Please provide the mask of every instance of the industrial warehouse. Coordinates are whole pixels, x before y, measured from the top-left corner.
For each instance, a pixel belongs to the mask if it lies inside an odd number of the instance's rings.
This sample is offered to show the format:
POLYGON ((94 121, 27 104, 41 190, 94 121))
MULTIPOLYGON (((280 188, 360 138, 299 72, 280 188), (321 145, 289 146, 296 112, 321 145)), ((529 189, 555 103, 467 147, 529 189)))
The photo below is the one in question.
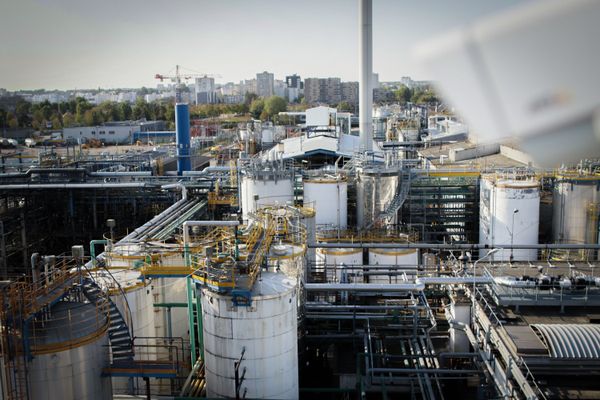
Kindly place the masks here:
MULTIPOLYGON (((373 105, 372 0, 358 0, 360 70, 358 127, 353 127, 351 113, 324 105, 278 114, 287 124, 251 120, 201 138, 191 131, 190 105, 183 101, 175 103, 175 132, 166 131, 162 124, 147 132, 138 127, 146 122, 114 124, 116 143, 174 135, 175 143, 94 154, 67 149, 40 149, 36 155, 2 154, 0 180, 0 398, 9 400, 210 399, 600 399, 600 188, 598 95, 581 88, 572 72, 566 82, 572 98, 587 99, 563 112, 545 109, 548 103, 568 102, 561 97, 527 109, 542 89, 522 90, 518 100, 505 97, 501 67, 483 62, 502 58, 511 35, 519 35, 526 49, 531 27, 541 22, 558 28, 548 39, 566 35, 572 44, 600 18, 600 4, 592 1, 552 2, 552 8, 531 19, 531 10, 506 21, 499 19, 481 28, 425 45, 416 56, 440 78, 439 86, 464 114, 419 104, 373 105), (481 97, 468 104, 439 60, 476 72, 460 79, 463 85, 476 87, 481 97), (498 133, 497 140, 481 140, 470 131, 483 129, 497 121, 483 136, 498 133), (559 30, 562 19, 579 22, 580 30, 559 30)), ((95 135, 97 127, 65 129, 70 137, 95 135)), ((590 68, 598 54, 583 49, 579 62, 590 68)), ((534 60, 555 55, 540 49, 534 60)))

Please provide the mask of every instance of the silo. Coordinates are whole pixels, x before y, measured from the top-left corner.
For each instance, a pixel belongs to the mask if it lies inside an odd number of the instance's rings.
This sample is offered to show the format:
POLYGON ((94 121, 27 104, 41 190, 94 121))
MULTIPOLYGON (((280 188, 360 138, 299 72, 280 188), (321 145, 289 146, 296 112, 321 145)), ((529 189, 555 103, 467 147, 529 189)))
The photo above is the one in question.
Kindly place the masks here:
POLYGON ((598 243, 598 205, 600 205, 600 177, 596 175, 578 174, 566 174, 558 175, 553 194, 553 238, 556 243, 570 243, 574 244, 593 243, 598 243))
POLYGON ((366 278, 369 283, 376 283, 381 284, 390 283, 400 283, 403 278, 403 272, 411 276, 415 275, 418 268, 419 260, 418 249, 398 248, 373 248, 369 250, 369 265, 377 267, 368 269, 365 273, 366 278))
POLYGON ((111 379, 102 375, 102 369, 109 365, 108 330, 108 303, 105 308, 88 303, 61 301, 52 306, 51 311, 42 318, 34 319, 29 325, 30 345, 33 358, 28 366, 29 376, 29 398, 39 400, 57 400, 70 399, 93 400, 112 400, 111 379))
POLYGON ((303 205, 314 208, 316 215, 316 225, 319 226, 343 230, 347 228, 347 202, 348 198, 347 189, 347 180, 339 176, 334 176, 330 177, 317 177, 305 179, 303 183, 304 187, 303 205))
POLYGON ((220 398, 236 398, 235 362, 241 360, 239 367, 239 375, 245 374, 239 390, 240 396, 244 393, 246 398, 278 399, 295 399, 299 398, 298 373, 296 285, 294 280, 281 273, 263 272, 251 291, 252 301, 251 306, 235 306, 230 295, 216 293, 206 288, 202 288, 202 317, 207 397, 220 398))
POLYGON ((398 186, 401 183, 399 173, 397 168, 386 168, 382 166, 373 166, 375 167, 358 168, 356 185, 357 199, 357 223, 358 227, 366 227, 382 214, 390 205, 396 194, 398 186))
POLYGON ((247 170, 241 181, 241 199, 243 216, 244 220, 248 220, 248 214, 257 210, 258 208, 269 205, 283 205, 293 201, 293 171, 278 168, 258 169, 254 168, 251 170, 247 170))
POLYGON ((510 245, 537 245, 539 241, 539 221, 540 199, 539 181, 533 178, 521 179, 502 178, 494 175, 482 176, 480 187, 480 238, 479 243, 491 247, 498 245, 508 245, 508 247, 490 257, 495 261, 507 261, 511 259, 518 261, 534 261, 538 258, 536 249, 516 249, 511 252, 510 245))

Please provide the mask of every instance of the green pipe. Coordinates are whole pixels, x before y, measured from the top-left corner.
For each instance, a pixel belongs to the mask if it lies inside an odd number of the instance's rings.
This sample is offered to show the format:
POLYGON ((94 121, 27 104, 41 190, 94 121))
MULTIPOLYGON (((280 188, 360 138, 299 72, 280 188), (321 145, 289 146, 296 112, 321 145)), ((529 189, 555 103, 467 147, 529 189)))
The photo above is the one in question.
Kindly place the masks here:
POLYGON ((187 303, 175 302, 168 302, 166 303, 154 303, 153 306, 156 307, 178 308, 188 308, 189 306, 190 305, 186 302, 187 303))
POLYGON ((198 339, 199 353, 199 357, 204 361, 204 355, 203 334, 203 330, 202 311, 201 298, 201 294, 196 293, 196 313, 198 329, 198 339))
POLYGON ((100 240, 91 240, 90 243, 90 252, 92 263, 93 268, 96 264, 95 245, 100 244, 106 245, 108 242, 108 240, 104 239, 100 240))
POLYGON ((187 303, 188 307, 189 327, 190 341, 191 357, 191 361, 193 365, 196 360, 196 346, 194 326, 194 316, 193 301, 192 282, 191 277, 188 276, 186 279, 187 287, 187 303))

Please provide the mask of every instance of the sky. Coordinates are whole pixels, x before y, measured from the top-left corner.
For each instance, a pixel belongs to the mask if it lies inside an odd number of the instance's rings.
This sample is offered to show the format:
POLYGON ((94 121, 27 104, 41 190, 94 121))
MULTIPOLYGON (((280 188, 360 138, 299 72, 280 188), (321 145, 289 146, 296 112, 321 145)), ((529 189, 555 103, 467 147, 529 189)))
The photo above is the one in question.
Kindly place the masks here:
MULTIPOLYGON (((274 73, 277 80, 296 72, 303 77, 340 77, 344 81, 358 81, 358 4, 355 0, 43 0, 0 0, 0 87, 10 90, 29 89, 69 89, 156 86, 155 73, 172 74, 178 63, 189 73, 216 74, 218 83, 254 78, 257 72, 268 71, 274 73)), ((373 71, 379 73, 379 81, 397 81, 403 76, 410 76, 414 79, 428 79, 412 64, 410 55, 415 45, 420 41, 469 24, 484 16, 494 14, 532 0, 373 0, 373 71)))

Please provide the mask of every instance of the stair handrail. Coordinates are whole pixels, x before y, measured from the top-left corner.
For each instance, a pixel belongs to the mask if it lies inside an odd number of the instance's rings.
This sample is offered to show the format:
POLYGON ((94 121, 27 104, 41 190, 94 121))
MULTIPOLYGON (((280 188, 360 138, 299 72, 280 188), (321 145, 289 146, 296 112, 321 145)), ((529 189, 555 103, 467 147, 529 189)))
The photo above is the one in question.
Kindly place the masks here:
MULTIPOLYGON (((97 263, 96 265, 100 267, 107 272, 111 279, 116 283, 117 287, 123 298, 128 312, 127 318, 124 319, 130 331, 130 336, 133 341, 134 336, 133 323, 131 316, 132 315, 131 310, 129 303, 127 299, 126 293, 118 281, 106 266, 106 265, 103 259, 99 260, 96 259, 97 263)), ((90 273, 89 269, 84 265, 83 266, 88 273, 88 275, 93 282, 100 287, 96 281, 90 273)), ((114 306, 116 307, 118 311, 118 307, 114 306)), ((108 297, 110 298, 110 294, 108 297)))

